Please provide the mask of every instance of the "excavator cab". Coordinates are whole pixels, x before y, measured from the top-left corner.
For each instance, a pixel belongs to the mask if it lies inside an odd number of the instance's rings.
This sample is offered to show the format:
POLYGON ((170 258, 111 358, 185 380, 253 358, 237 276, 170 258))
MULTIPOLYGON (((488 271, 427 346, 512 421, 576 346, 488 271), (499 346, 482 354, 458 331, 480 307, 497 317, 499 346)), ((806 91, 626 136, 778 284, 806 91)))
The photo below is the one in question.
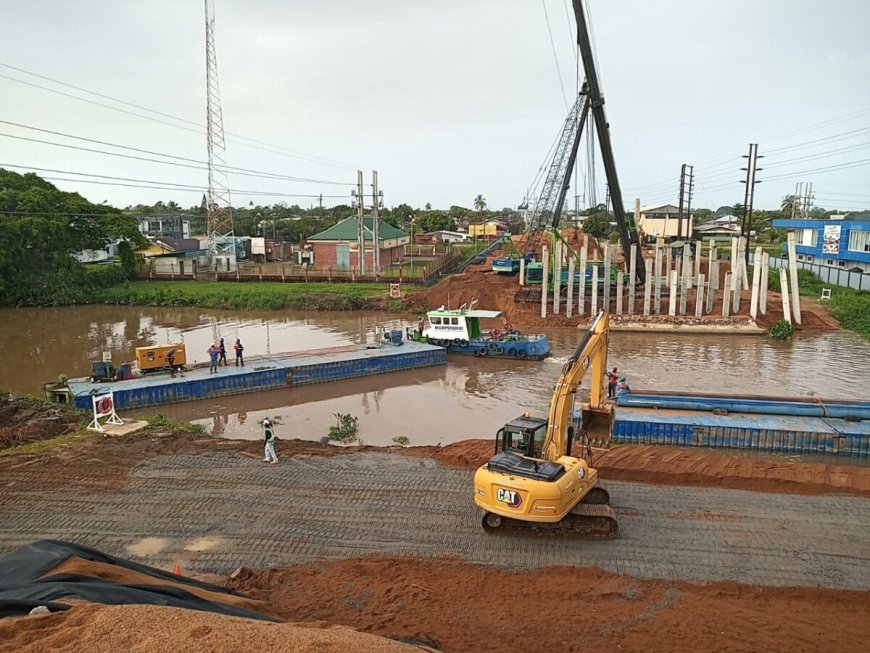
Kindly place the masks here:
POLYGON ((498 431, 496 441, 496 453, 503 452, 509 452, 535 458, 541 458, 547 431, 547 420, 542 418, 530 416, 526 414, 507 423, 503 428, 498 431))

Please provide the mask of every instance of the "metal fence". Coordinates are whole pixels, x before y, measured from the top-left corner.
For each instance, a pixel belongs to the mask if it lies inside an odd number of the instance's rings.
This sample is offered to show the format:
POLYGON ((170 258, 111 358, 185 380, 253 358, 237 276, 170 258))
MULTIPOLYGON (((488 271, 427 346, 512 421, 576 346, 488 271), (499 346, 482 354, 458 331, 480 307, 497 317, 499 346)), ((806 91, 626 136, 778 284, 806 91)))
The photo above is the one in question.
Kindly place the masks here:
MULTIPOLYGON (((797 265, 799 269, 809 270, 823 282, 829 284, 861 291, 870 291, 870 273, 855 272, 844 268, 797 260, 797 265)), ((769 264, 771 269, 788 268, 788 257, 769 257, 769 264)), ((749 255, 750 263, 754 263, 754 252, 749 255)))

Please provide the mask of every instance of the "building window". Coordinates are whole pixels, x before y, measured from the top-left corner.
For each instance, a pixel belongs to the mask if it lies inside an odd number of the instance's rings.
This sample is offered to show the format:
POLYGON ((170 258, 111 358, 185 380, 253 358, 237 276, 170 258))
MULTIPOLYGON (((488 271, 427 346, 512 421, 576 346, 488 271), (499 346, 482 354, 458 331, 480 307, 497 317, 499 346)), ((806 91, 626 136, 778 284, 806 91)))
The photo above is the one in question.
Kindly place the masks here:
POLYGON ((849 251, 866 252, 870 252, 870 231, 852 229, 850 231, 848 247, 849 251))
POLYGON ((834 260, 832 259, 826 259, 825 262, 826 265, 834 266, 834 260))
POLYGON ((841 267, 845 267, 846 265, 845 261, 840 260, 839 262, 838 260, 838 266, 841 267))
POLYGON ((796 236, 796 243, 803 246, 814 247, 817 245, 817 233, 818 235, 817 229, 803 228, 795 230, 796 236))

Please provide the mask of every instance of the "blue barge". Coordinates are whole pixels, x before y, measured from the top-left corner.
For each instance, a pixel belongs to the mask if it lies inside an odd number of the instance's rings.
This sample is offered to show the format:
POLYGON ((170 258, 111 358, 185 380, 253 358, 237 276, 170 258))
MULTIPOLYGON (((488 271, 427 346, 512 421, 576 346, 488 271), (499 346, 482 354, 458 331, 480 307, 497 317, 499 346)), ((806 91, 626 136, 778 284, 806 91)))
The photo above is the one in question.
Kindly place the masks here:
POLYGON ((405 341, 399 346, 385 345, 379 348, 356 345, 274 355, 250 357, 242 368, 232 365, 219 367, 216 374, 209 373, 207 364, 191 368, 172 377, 167 373, 151 374, 120 381, 95 383, 86 378, 67 380, 66 385, 76 408, 91 410, 93 395, 113 391, 115 409, 124 410, 208 398, 284 388, 430 366, 447 364, 446 349, 423 343, 405 341))
POLYGON ((663 393, 622 394, 617 401, 618 408, 610 439, 615 443, 730 448, 791 454, 835 455, 870 458, 870 403, 837 401, 663 393))

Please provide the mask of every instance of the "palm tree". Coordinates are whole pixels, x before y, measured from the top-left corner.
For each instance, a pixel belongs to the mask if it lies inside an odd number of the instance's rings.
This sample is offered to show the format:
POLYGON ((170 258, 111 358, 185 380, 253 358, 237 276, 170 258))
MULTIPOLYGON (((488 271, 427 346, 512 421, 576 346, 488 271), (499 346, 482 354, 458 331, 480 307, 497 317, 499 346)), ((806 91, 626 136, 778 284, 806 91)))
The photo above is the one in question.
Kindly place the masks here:
POLYGON ((475 210, 480 214, 487 208, 487 204, 485 198, 480 194, 476 196, 473 202, 475 210))
POLYGON ((780 210, 783 215, 787 217, 793 217, 797 208, 796 199, 795 195, 786 195, 782 201, 780 210))

